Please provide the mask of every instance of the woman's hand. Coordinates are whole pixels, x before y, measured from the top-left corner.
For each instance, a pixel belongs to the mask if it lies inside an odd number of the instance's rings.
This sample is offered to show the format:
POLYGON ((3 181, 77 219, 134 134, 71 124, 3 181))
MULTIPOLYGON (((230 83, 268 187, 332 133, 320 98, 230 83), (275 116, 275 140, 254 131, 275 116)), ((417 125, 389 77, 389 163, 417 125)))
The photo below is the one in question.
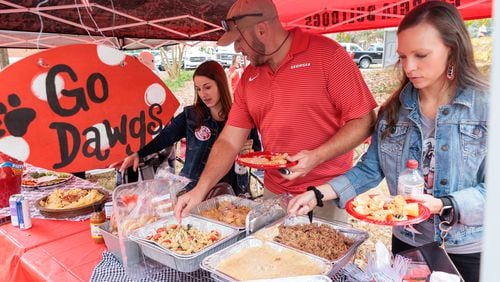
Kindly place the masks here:
POLYGON ((317 204, 315 195, 313 191, 308 191, 298 195, 291 199, 288 205, 288 214, 293 215, 304 215, 306 214, 314 208, 317 204))
POLYGON ((131 166, 133 166, 134 171, 137 171, 137 169, 139 165, 139 157, 137 153, 135 153, 127 157, 122 161, 116 162, 110 165, 109 168, 118 168, 119 166, 119 171, 122 173, 124 173, 127 168, 131 166))
POLYGON ((433 195, 423 194, 415 194, 413 195, 406 195, 405 198, 410 199, 412 199, 422 203, 424 206, 428 207, 431 213, 434 214, 439 214, 443 207, 443 204, 441 200, 432 196, 433 195))

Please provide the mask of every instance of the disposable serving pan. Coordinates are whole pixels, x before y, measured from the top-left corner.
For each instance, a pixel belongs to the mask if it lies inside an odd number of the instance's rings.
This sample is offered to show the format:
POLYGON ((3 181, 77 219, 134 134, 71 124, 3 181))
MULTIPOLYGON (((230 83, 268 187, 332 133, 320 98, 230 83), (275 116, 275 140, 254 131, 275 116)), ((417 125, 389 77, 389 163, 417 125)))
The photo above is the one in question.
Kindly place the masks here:
MULTIPOLYGON (((222 272, 217 269, 220 264, 231 256, 244 250, 253 247, 258 247, 266 245, 278 251, 282 251, 286 249, 295 251, 307 257, 312 261, 322 267, 323 271, 317 276, 327 275, 331 272, 332 266, 329 261, 320 257, 298 250, 270 241, 263 241, 252 236, 249 236, 244 239, 234 244, 203 259, 201 263, 201 268, 211 273, 213 278, 220 281, 238 281, 222 272)), ((277 281, 290 281, 287 279, 283 278, 277 281)), ((296 280, 300 282, 305 280, 296 280)))
MULTIPOLYGON (((111 252, 119 261, 123 263, 122 253, 121 251, 119 237, 115 235, 110 232, 110 222, 106 220, 105 224, 100 226, 100 230, 104 240, 106 246, 109 252, 111 252)), ((139 245, 135 242, 129 239, 124 240, 124 245, 127 258, 127 264, 133 264, 140 261, 142 257, 139 245)))
MULTIPOLYGON (((348 238, 352 240, 353 244, 349 248, 342 256, 335 260, 331 260, 333 268, 332 274, 334 274, 347 264, 354 256, 358 248, 369 236, 367 232, 365 231, 353 228, 345 223, 332 221, 328 221, 320 218, 314 217, 312 222, 314 223, 327 225, 334 229, 341 234, 348 238)), ((291 225, 310 224, 308 216, 298 216, 294 218, 294 219, 292 224, 287 223, 287 225, 291 225)), ((259 231, 260 232, 266 232, 266 230, 278 230, 278 226, 285 223, 285 217, 259 231)), ((276 242, 276 243, 284 246, 286 245, 276 242)), ((292 247, 286 246, 294 249, 296 249, 292 247)))
POLYGON ((144 255, 165 265, 182 272, 191 272, 199 269, 201 261, 207 256, 223 248, 232 244, 237 241, 238 230, 234 228, 211 221, 192 215, 186 217, 182 219, 182 225, 190 224, 192 226, 203 232, 209 232, 216 229, 221 235, 222 239, 196 253, 187 255, 179 254, 163 247, 152 240, 145 239, 149 236, 155 234, 158 228, 168 226, 172 224, 177 224, 177 219, 173 216, 162 219, 138 229, 130 234, 129 238, 138 243, 144 255))
MULTIPOLYGON (((260 204, 251 200, 250 200, 232 195, 222 195, 215 197, 205 201, 199 204, 194 208, 192 209, 191 213, 198 216, 209 219, 228 226, 236 228, 240 230, 245 230, 245 226, 239 226, 220 221, 206 217, 202 216, 201 213, 208 210, 217 208, 220 203, 225 202, 230 202, 238 207, 242 206, 247 207, 251 210, 260 204)), ((247 214, 246 220, 248 220, 248 216, 247 214)))
POLYGON ((246 280, 248 281, 245 282, 332 282, 331 278, 325 275, 305 275, 303 276, 299 276, 282 278, 270 279, 246 280))

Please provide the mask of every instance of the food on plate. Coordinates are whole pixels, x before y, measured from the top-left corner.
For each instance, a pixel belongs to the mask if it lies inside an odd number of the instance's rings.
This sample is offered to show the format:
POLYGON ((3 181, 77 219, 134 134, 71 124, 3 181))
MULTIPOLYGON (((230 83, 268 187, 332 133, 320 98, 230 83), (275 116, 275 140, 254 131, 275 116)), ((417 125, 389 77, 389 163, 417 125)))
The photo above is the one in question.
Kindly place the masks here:
POLYGON ((186 255, 195 253, 213 244, 221 239, 221 234, 216 230, 212 230, 209 232, 203 232, 194 227, 189 224, 185 226, 174 224, 156 229, 155 234, 146 237, 146 239, 154 241, 166 248, 179 254, 186 255))
POLYGON ((353 243, 353 241, 326 224, 321 224, 314 223, 310 224, 304 224, 288 226, 282 225, 278 227, 279 231, 279 235, 274 238, 275 241, 283 244, 324 258, 328 260, 335 260, 344 255, 353 243))
POLYGON ((284 154, 277 154, 269 156, 263 155, 258 155, 251 157, 247 157, 239 158, 240 161, 243 162, 256 165, 282 165, 287 164, 287 160, 288 154, 286 153, 282 153, 284 154))
POLYGON ((201 212, 200 214, 205 217, 240 227, 245 227, 246 215, 250 212, 250 208, 245 206, 237 206, 232 203, 228 201, 223 201, 217 204, 219 205, 215 208, 209 209, 201 212))
POLYGON ((366 217, 366 218, 378 221, 386 221, 390 222, 407 220, 409 216, 417 217, 419 214, 419 207, 417 202, 410 203, 405 200, 403 196, 399 195, 393 197, 382 195, 373 195, 363 194, 358 196, 352 201, 353 209, 358 214, 366 217))
POLYGON ((106 196, 100 192, 96 189, 86 189, 74 188, 72 189, 57 189, 51 192, 51 194, 44 200, 40 201, 40 206, 45 208, 56 209, 65 209, 81 207, 86 206, 101 200, 106 196))
POLYGON ((306 275, 315 275, 322 274, 324 268, 307 256, 294 250, 286 249, 279 250, 266 245, 261 246, 251 247, 242 250, 230 256, 219 264, 216 269, 221 272, 237 280, 270 279, 306 275))
POLYGON ((22 181, 22 186, 29 187, 47 186, 61 183, 71 178, 73 176, 68 173, 59 173, 50 171, 38 172, 28 172, 23 174, 22 181))

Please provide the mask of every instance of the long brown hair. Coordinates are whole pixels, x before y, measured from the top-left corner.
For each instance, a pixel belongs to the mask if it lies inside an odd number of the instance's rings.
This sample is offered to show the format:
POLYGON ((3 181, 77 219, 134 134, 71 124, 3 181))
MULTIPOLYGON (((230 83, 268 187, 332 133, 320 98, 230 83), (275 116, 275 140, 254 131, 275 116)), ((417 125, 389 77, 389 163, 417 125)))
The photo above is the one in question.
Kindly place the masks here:
MULTIPOLYGON (((438 30, 441 38, 446 46, 450 48, 450 54, 448 59, 448 63, 453 65, 455 70, 455 78, 453 82, 457 87, 464 88, 471 88, 483 90, 487 90, 489 86, 487 80, 481 73, 477 67, 474 60, 473 49, 469 34, 459 13, 455 7, 449 3, 438 1, 430 1, 416 7, 405 16, 399 25, 397 33, 398 33, 422 23, 428 23, 438 30)), ((402 74, 401 85, 384 103, 381 107, 379 113, 379 120, 385 116, 388 121, 388 126, 381 135, 384 139, 397 122, 400 105, 399 97, 401 92, 409 80, 404 72, 401 68, 402 74)))
MULTIPOLYGON (((222 106, 221 110, 218 114, 220 118, 226 120, 228 116, 232 103, 231 92, 230 92, 228 83, 227 76, 223 68, 218 62, 214 61, 206 61, 198 66, 193 75, 193 81, 195 76, 203 76, 208 78, 216 82, 219 91, 220 97, 220 101, 222 106)), ((197 124, 198 129, 203 123, 203 121, 206 117, 206 112, 210 113, 209 109, 205 104, 200 98, 197 93, 195 99, 194 107, 198 117, 197 124)))

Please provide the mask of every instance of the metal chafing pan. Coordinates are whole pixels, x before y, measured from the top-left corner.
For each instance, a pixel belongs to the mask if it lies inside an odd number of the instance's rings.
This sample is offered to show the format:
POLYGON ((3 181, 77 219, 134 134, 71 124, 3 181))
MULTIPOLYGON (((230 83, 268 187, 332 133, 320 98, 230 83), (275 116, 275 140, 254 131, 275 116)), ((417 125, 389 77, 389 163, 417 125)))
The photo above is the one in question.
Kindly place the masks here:
POLYGON ((189 224, 201 231, 206 232, 213 230, 217 230, 221 235, 222 239, 215 243, 193 254, 187 255, 179 254, 165 248, 151 240, 146 240, 147 236, 154 234, 158 228, 167 226, 173 224, 178 224, 176 219, 173 215, 150 224, 138 229, 130 234, 128 237, 139 244, 144 255, 163 264, 182 272, 191 272, 197 270, 203 258, 223 248, 232 244, 237 241, 238 230, 234 228, 201 218, 193 215, 183 218, 182 225, 189 224))
MULTIPOLYGON (((201 213, 208 210, 217 208, 220 203, 225 202, 230 202, 238 207, 242 206, 247 207, 251 210, 260 204, 254 201, 232 195, 221 195, 216 197, 215 197, 205 201, 196 206, 191 212, 192 214, 197 215, 201 217, 206 218, 201 215, 201 213)), ((240 230, 245 230, 245 226, 238 226, 227 223, 213 219, 209 218, 206 219, 212 220, 225 225, 236 228, 240 230)), ((248 214, 246 218, 246 222, 248 219, 248 214)))
MULTIPOLYGON (((320 218, 314 217, 312 223, 325 224, 335 229, 335 230, 353 241, 353 243, 347 251, 346 253, 336 260, 331 260, 333 267, 332 273, 334 274, 347 264, 354 256, 358 248, 369 236, 367 232, 362 230, 356 229, 345 223, 333 221, 328 221, 320 218)), ((278 226, 285 223, 285 217, 279 220, 258 231, 255 236, 259 238, 264 238, 272 240, 277 235, 278 226), (268 233, 275 233, 273 234, 265 234, 268 233)), ((309 218, 306 216, 297 216, 293 221, 292 225, 309 224, 309 218)), ((275 243, 285 246, 284 244, 279 243, 275 243)))
MULTIPOLYGON (((242 251, 242 250, 253 247, 257 247, 265 245, 269 246, 277 251, 281 251, 286 249, 298 252, 323 268, 321 275, 312 275, 315 276, 321 276, 331 274, 332 266, 329 261, 319 257, 279 244, 275 242, 260 240, 252 236, 250 236, 234 244, 203 259, 201 263, 201 268, 210 272, 211 272, 213 278, 219 281, 238 281, 222 272, 217 269, 220 264, 231 256, 242 251)), ((283 278, 277 281, 290 281, 284 278, 283 278)), ((308 280, 296 280, 299 281, 310 281, 308 280)), ((324 280, 313 280, 316 281, 326 281, 324 280)))

